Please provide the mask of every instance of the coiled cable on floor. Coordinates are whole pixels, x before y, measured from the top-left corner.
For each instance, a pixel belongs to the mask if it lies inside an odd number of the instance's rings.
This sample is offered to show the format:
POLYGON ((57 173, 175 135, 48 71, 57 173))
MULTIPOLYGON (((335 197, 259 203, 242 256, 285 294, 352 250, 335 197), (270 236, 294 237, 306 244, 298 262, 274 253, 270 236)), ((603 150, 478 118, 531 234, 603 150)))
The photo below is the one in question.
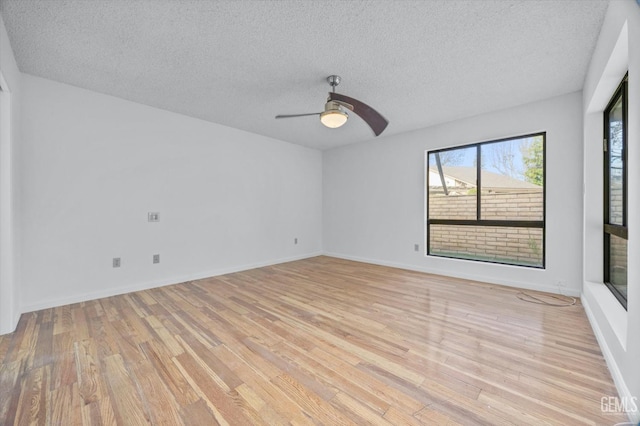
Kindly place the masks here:
POLYGON ((516 297, 521 300, 526 302, 544 305, 550 306, 561 307, 565 307, 572 306, 576 304, 576 298, 569 296, 546 295, 543 297, 546 297, 557 300, 564 303, 555 303, 547 301, 523 291, 518 293, 517 293, 516 297))

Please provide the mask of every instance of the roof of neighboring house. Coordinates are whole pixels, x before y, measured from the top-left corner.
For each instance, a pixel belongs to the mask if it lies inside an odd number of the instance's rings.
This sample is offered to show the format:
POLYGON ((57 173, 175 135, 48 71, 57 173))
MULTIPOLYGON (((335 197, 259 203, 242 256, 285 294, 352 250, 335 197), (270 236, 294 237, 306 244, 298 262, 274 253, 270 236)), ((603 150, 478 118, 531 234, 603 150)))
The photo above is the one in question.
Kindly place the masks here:
MULTIPOLYGON (((485 188, 534 189, 542 188, 538 185, 504 175, 492 172, 483 169, 481 173, 482 185, 485 188)), ((442 166, 443 174, 447 177, 463 182, 471 186, 476 186, 476 168, 464 166, 442 166)), ((438 172, 437 167, 430 167, 430 171, 437 174, 438 172)))

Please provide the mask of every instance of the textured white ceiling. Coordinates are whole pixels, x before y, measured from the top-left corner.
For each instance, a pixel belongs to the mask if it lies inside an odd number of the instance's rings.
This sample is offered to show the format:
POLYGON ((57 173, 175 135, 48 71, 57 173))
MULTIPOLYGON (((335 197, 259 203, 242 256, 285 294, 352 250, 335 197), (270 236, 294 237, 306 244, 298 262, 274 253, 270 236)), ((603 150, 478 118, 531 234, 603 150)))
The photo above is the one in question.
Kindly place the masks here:
POLYGON ((338 91, 372 105, 391 122, 381 137, 580 90, 608 2, 598 0, 446 1, 260 1, 114 0, 0 0, 0 7, 20 71, 302 145, 323 149, 373 138, 371 130, 355 115, 340 129, 323 128, 316 116, 275 121, 274 115, 322 111, 329 87, 324 78, 335 73, 344 79, 338 91))

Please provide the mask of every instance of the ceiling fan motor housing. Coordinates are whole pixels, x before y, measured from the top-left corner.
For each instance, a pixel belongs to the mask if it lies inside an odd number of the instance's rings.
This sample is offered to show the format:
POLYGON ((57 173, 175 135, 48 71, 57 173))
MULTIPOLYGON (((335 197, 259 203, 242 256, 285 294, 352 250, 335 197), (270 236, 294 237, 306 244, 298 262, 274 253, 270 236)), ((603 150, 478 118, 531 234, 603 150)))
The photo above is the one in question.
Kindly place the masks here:
POLYGON ((334 101, 328 101, 325 105, 325 112, 332 111, 336 111, 345 112, 342 107, 338 102, 334 101))

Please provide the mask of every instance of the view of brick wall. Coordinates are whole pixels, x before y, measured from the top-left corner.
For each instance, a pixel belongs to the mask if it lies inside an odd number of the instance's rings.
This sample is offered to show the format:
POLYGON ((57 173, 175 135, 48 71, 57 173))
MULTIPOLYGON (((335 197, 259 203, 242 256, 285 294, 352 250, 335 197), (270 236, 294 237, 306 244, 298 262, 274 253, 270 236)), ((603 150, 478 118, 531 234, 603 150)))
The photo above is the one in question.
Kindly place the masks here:
POLYGON ((627 266, 628 262, 627 249, 627 240, 613 236, 610 236, 610 260, 609 264, 610 272, 609 278, 611 283, 615 285, 622 294, 626 296, 627 292, 627 266))
MULTIPOLYGON (((618 289, 622 293, 626 296, 627 292, 627 240, 613 236, 610 236, 610 249, 609 253, 610 259, 609 265, 610 269, 610 280, 618 289)), ((613 181, 610 190, 610 214, 609 223, 616 224, 623 224, 623 191, 621 181, 613 181)))
MULTIPOLYGON (((491 220, 497 219, 504 220, 543 220, 543 192, 541 191, 529 192, 487 193, 481 195, 481 203, 482 207, 481 218, 491 220)), ((429 206, 429 217, 433 219, 476 219, 476 194, 462 195, 446 195, 430 191, 429 206)))
MULTIPOLYGON (((510 263, 542 265, 542 228, 520 228, 432 225, 430 231, 430 247, 433 254, 445 255, 510 263)), ((482 218, 502 220, 543 220, 543 192, 533 191, 482 194, 482 218)), ((447 196, 430 191, 429 206, 429 218, 448 219, 475 219, 476 198, 475 194, 447 196)))
POLYGON ((610 189, 610 218, 609 223, 613 224, 617 224, 621 225, 623 220, 623 189, 621 183, 613 184, 610 189))

